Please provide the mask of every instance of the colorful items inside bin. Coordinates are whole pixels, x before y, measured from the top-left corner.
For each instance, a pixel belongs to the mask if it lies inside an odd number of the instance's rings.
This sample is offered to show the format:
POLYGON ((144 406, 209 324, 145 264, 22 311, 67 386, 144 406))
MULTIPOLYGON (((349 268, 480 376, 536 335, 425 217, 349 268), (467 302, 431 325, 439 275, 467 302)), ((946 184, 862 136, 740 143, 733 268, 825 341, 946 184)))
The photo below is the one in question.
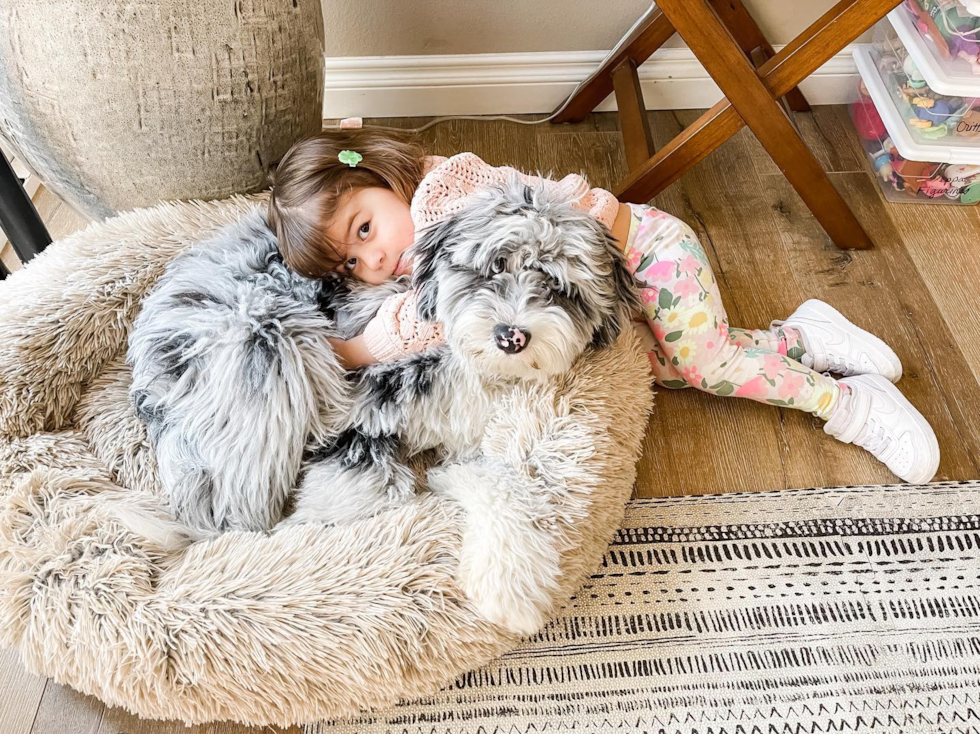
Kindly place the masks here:
POLYGON ((865 151, 887 198, 892 201, 932 201, 946 203, 977 204, 980 200, 980 165, 945 164, 907 160, 898 153, 879 114, 872 101, 863 82, 859 86, 860 98, 850 106, 851 115, 865 151))
POLYGON ((980 75, 980 0, 905 0, 905 6, 912 15, 919 32, 934 43, 941 56, 945 59, 962 58, 970 64, 974 73, 980 75))
POLYGON ((980 84, 975 97, 960 97, 939 94, 930 87, 916 64, 890 26, 880 25, 875 27, 874 42, 876 61, 880 74, 895 101, 897 110, 905 119, 909 128, 924 141, 936 141, 951 137, 960 138, 976 138, 980 144, 980 84))

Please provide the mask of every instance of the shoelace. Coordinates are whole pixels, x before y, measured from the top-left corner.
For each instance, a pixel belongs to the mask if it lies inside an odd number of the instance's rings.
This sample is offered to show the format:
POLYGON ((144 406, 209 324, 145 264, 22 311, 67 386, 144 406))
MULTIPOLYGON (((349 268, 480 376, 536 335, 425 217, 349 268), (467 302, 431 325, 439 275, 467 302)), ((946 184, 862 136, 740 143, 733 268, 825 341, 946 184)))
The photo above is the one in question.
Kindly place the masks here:
POLYGON ((852 362, 842 355, 827 355, 827 361, 829 365, 828 369, 839 374, 844 374, 853 368, 853 362, 852 362))
POLYGON ((869 418, 867 428, 867 434, 861 442, 861 446, 876 456, 892 443, 892 438, 881 424, 874 418, 869 418))

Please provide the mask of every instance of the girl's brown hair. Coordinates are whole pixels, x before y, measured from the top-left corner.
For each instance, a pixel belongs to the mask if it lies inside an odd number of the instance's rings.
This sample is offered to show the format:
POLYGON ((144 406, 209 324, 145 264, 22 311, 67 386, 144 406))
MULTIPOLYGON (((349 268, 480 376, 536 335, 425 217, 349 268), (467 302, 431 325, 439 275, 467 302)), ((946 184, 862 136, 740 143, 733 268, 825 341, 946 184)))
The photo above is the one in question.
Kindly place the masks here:
POLYGON ((345 195, 362 188, 381 187, 391 189, 409 204, 423 176, 424 168, 424 151, 413 139, 403 134, 360 129, 325 132, 294 144, 281 159, 272 175, 272 190, 268 205, 268 223, 277 236, 279 249, 288 267, 307 277, 320 278, 333 271, 345 260, 345 244, 330 242, 326 234, 326 228, 345 195), (353 168, 337 158, 343 150, 355 151, 363 157, 353 168))

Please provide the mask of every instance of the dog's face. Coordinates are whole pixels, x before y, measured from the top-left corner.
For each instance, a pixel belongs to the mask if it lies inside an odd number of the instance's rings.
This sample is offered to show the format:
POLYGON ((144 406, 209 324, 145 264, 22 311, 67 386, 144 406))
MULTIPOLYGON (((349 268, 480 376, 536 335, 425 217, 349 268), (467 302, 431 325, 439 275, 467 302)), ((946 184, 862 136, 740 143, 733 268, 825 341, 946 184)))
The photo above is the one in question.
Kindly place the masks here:
POLYGON ((612 343, 629 320, 631 311, 639 308, 635 282, 609 232, 586 212, 574 208, 568 200, 557 200, 538 187, 530 188, 515 178, 505 185, 477 193, 464 209, 444 222, 427 229, 414 247, 414 283, 419 295, 419 317, 444 324, 448 345, 482 376, 542 379, 564 372, 590 346, 603 347, 612 343))

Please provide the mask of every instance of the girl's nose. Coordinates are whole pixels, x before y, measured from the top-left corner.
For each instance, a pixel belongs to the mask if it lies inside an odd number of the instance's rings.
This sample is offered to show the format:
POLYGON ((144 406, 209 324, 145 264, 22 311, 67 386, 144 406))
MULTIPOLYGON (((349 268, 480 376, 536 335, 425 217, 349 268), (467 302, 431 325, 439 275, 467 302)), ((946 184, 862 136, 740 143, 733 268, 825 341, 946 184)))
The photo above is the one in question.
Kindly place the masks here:
POLYGON ((375 247, 370 249, 362 255, 362 260, 367 267, 373 270, 378 270, 383 263, 384 257, 383 248, 375 247))

